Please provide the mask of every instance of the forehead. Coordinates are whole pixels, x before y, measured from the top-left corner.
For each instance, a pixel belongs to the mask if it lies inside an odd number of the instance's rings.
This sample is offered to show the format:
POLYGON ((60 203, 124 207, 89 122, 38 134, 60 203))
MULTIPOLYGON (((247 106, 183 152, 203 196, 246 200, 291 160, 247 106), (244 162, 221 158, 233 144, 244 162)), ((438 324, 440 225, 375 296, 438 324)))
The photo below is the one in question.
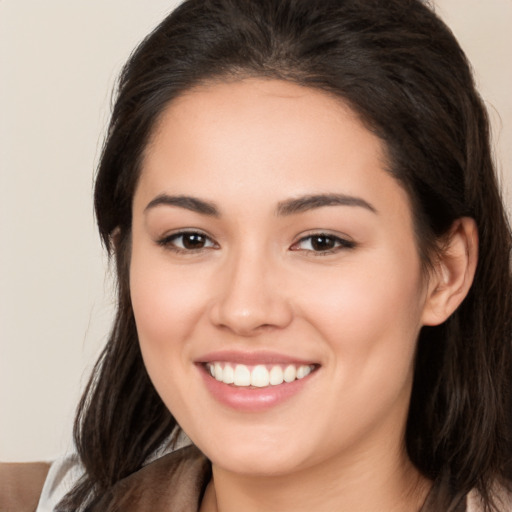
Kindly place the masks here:
POLYGON ((366 194, 378 202, 385 191, 406 200, 402 189, 386 170, 385 152, 382 141, 366 129, 355 113, 341 100, 321 91, 278 80, 247 79, 235 82, 215 83, 195 88, 171 102, 161 116, 146 150, 137 193, 148 199, 160 193, 214 195, 220 202, 258 200, 276 203, 286 197, 315 193, 337 192, 356 195, 366 194))

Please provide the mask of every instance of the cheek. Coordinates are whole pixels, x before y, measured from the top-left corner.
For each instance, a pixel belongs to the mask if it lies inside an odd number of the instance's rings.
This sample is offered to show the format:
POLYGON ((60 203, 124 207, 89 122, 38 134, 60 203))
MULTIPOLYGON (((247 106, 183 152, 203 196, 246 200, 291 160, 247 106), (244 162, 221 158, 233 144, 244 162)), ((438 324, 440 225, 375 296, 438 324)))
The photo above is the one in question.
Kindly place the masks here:
POLYGON ((187 381, 191 367, 186 364, 189 356, 188 342, 201 314, 204 300, 204 287, 199 279, 191 279, 189 272, 173 268, 160 256, 155 257, 154 250, 147 250, 143 247, 134 245, 130 268, 130 288, 132 304, 142 356, 150 378, 158 392, 168 408, 181 416, 190 406, 184 398, 187 394, 178 392, 181 388, 183 382, 187 381))
POLYGON ((411 366, 417 337, 419 332, 423 300, 423 290, 420 267, 417 258, 402 258, 383 253, 380 258, 373 255, 366 263, 359 260, 356 264, 333 270, 327 276, 317 275, 303 282, 302 289, 296 292, 296 297, 303 297, 302 309, 304 313, 329 342, 330 349, 337 354, 337 365, 347 365, 377 374, 384 373, 391 363, 394 369, 400 364, 404 372, 408 372, 411 366))
MULTIPOLYGON (((407 407, 412 380, 415 349, 420 326, 422 295, 420 271, 415 265, 408 269, 406 263, 394 265, 366 265, 349 269, 324 283, 330 285, 322 287, 322 280, 316 280, 316 290, 324 289, 319 299, 309 301, 309 322, 314 324, 327 344, 333 364, 328 366, 329 379, 332 383, 329 400, 336 405, 332 407, 332 424, 345 424, 346 418, 350 414, 352 434, 362 431, 369 425, 375 425, 390 411, 396 411, 396 403, 399 409, 397 428, 407 407)), ((308 290, 314 290, 312 281, 308 290)))
POLYGON ((150 251, 146 251, 142 248, 134 250, 130 268, 130 287, 132 303, 141 345, 147 344, 161 345, 161 349, 172 350, 175 345, 186 338, 196 323, 203 308, 205 299, 204 284, 200 275, 196 275, 192 278, 186 268, 182 269, 174 267, 165 263, 165 258, 153 257, 150 251))
POLYGON ((194 368, 189 364, 192 334, 200 318, 205 295, 201 279, 191 279, 190 272, 172 269, 158 258, 153 257, 150 251, 146 252, 140 249, 134 250, 130 270, 130 289, 141 353, 150 378, 158 393, 168 408, 178 418, 194 417, 193 401, 187 400, 190 391, 187 386, 194 368))

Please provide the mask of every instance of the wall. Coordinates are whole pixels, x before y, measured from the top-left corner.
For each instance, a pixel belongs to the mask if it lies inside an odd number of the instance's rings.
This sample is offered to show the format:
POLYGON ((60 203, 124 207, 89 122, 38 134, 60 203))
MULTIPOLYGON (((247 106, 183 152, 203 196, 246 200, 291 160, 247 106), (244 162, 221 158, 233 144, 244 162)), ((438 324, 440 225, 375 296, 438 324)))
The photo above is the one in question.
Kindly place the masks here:
MULTIPOLYGON (((0 408, 0 460, 19 460, 51 459, 71 447, 71 428, 74 411, 82 387, 108 332, 112 310, 112 285, 107 272, 107 263, 96 235, 92 210, 92 179, 110 109, 110 92, 120 67, 134 46, 176 3, 169 0, 44 0, 0 0, 0 408)), ((473 62, 482 93, 490 108, 494 124, 498 160, 508 192, 508 202, 512 205, 512 70, 509 63, 512 46, 512 0, 438 0, 437 10, 450 24, 473 62)))

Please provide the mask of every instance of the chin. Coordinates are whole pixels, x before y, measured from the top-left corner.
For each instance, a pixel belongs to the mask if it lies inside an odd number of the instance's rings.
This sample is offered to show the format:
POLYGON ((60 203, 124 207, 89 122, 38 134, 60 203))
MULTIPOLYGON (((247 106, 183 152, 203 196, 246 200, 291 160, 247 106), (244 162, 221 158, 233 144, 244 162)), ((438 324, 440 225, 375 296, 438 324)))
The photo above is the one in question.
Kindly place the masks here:
POLYGON ((212 463, 223 470, 238 474, 256 477, 277 476, 288 474, 297 471, 299 463, 293 458, 284 453, 275 451, 272 454, 267 451, 255 450, 251 450, 243 453, 236 453, 228 452, 210 459, 212 463))
POLYGON ((196 444, 211 461, 215 465, 224 470, 242 475, 263 476, 275 476, 287 474, 295 471, 306 464, 308 450, 304 443, 290 438, 290 432, 288 428, 286 436, 253 431, 249 436, 238 437, 226 435, 216 437, 214 441, 199 440, 196 444))

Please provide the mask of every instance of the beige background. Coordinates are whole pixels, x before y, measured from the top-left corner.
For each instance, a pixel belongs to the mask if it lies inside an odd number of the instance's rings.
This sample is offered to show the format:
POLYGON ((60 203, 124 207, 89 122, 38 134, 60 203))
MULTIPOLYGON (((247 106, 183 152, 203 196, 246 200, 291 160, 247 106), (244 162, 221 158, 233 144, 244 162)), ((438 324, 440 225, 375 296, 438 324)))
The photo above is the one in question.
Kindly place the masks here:
MULTIPOLYGON (((93 171, 98 157, 110 107, 110 91, 121 65, 135 45, 177 2, 167 0, 0 0, 0 460, 50 459, 71 448, 71 427, 75 406, 92 365, 108 333, 112 309, 112 286, 103 254, 95 231, 91 200, 93 171)), ((493 119, 497 161, 507 192, 508 204, 512 206, 512 0, 437 0, 437 10, 453 29, 474 65, 481 92, 488 104, 493 119)))

